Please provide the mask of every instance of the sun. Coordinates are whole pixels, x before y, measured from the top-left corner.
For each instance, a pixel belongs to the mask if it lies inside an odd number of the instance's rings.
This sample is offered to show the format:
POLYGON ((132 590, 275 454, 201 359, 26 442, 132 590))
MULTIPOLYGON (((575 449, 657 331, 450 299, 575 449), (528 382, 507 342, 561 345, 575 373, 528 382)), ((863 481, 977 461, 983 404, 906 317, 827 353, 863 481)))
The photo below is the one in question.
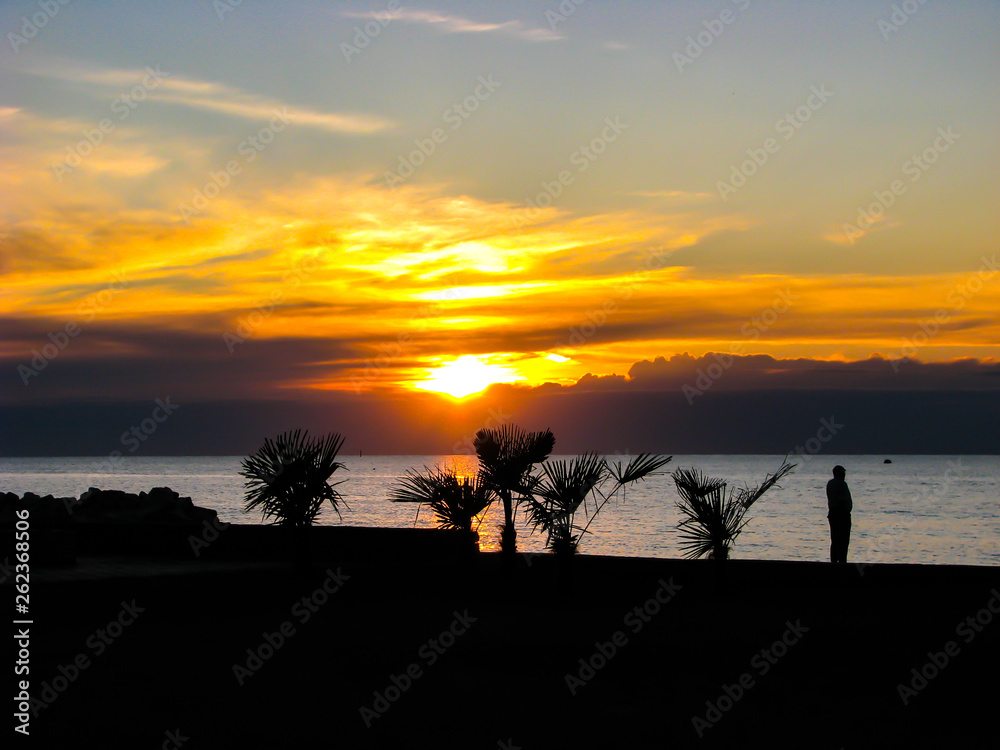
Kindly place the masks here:
POLYGON ((519 379, 518 373, 513 368, 503 365, 486 363, 477 355, 464 355, 443 364, 433 370, 428 371, 428 378, 413 384, 418 389, 447 394, 456 398, 462 398, 482 391, 492 384, 513 382, 519 379))

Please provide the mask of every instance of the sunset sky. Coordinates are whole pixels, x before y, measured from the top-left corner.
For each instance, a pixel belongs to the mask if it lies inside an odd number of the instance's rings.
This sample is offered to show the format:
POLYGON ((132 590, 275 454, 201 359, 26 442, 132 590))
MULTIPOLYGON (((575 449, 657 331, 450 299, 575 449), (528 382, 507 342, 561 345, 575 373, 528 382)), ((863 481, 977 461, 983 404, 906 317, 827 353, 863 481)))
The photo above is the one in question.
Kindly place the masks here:
MULTIPOLYGON (((680 434, 661 444, 671 413, 687 420, 743 409, 731 394, 820 391, 834 402, 811 402, 763 451, 808 438, 832 406, 892 393, 891 421, 916 409, 909 393, 948 430, 993 441, 1000 379, 1000 269, 998 265, 1000 6, 993 2, 889 2, 433 2, 75 2, 64 5, 11 2, 0 6, 0 348, 6 422, 0 453, 109 452, 130 423, 168 395, 184 406, 144 452, 231 452, 303 417, 316 429, 344 431, 369 452, 438 452, 504 406, 523 425, 579 430, 566 399, 590 393, 594 434, 618 396, 631 398, 635 430, 594 448, 688 450, 680 434), (950 424, 947 416, 963 409, 983 423, 950 424)), ((740 443, 714 443, 700 421, 698 449, 753 450, 752 424, 740 443)))

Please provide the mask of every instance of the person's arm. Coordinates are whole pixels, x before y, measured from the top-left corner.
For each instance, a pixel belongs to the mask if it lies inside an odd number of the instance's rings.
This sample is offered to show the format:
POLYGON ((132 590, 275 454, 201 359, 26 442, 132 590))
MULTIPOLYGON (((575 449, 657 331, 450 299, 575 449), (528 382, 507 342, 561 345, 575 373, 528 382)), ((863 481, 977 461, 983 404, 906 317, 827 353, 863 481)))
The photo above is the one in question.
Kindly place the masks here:
POLYGON ((844 480, 839 480, 835 478, 829 481, 827 485, 828 507, 830 513, 839 514, 852 511, 852 500, 848 486, 844 480))

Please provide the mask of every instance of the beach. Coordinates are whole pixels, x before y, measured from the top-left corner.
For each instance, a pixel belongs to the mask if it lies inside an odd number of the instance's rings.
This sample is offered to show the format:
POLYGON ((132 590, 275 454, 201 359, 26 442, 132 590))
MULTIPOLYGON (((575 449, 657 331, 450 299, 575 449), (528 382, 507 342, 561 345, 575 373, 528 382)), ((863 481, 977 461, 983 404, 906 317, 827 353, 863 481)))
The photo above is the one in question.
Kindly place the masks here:
POLYGON ((372 550, 317 558, 307 576, 280 560, 180 560, 161 557, 81 555, 74 567, 38 567, 32 589, 31 672, 33 697, 48 701, 31 720, 31 736, 49 746, 61 741, 103 747, 377 747, 503 748, 608 747, 949 747, 992 732, 993 680, 1000 649, 1000 569, 983 567, 898 565, 844 566, 804 562, 676 560, 579 556, 566 562, 552 555, 520 555, 509 569, 496 553, 409 554, 389 559, 372 550))

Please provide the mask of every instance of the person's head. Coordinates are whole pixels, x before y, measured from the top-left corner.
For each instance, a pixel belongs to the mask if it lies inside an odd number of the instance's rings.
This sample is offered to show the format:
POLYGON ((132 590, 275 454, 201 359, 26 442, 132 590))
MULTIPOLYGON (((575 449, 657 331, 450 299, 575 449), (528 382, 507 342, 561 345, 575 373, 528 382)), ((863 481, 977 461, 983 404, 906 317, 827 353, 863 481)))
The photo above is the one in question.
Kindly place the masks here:
POLYGON ((837 465, 833 467, 832 473, 834 477, 838 479, 844 479, 846 476, 846 470, 842 465, 837 465))

